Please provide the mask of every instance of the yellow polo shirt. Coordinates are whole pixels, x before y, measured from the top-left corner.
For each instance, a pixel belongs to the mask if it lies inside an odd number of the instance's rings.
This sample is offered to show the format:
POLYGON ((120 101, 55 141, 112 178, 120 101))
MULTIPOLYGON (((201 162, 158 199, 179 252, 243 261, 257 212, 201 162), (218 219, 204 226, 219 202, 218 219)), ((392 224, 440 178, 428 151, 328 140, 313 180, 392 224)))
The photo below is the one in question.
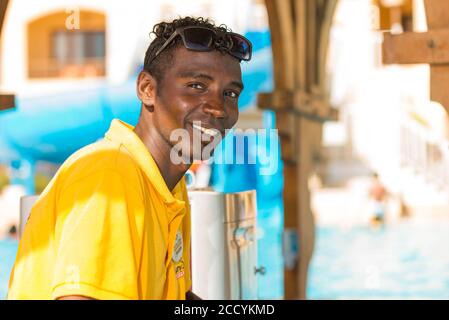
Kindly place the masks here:
POLYGON ((133 131, 133 127, 118 120, 113 120, 105 138, 78 151, 66 160, 33 207, 20 242, 16 259, 10 278, 8 299, 52 299, 68 295, 81 295, 99 299, 185 299, 185 294, 190 288, 190 213, 185 183, 183 178, 171 192, 168 188, 154 160, 143 143, 133 131))

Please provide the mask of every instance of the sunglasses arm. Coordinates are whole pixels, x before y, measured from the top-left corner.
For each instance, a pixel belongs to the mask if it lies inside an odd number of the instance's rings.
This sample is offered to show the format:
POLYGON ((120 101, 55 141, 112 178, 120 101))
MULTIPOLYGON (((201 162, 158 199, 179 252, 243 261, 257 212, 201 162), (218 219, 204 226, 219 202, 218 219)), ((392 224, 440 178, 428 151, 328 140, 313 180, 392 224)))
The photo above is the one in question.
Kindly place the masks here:
POLYGON ((158 55, 165 49, 176 36, 179 35, 178 31, 176 30, 165 42, 161 47, 155 54, 149 63, 150 65, 158 55))
POLYGON ((176 30, 166 41, 162 46, 156 53, 154 57, 155 58, 166 48, 177 35, 179 35, 178 31, 176 30))

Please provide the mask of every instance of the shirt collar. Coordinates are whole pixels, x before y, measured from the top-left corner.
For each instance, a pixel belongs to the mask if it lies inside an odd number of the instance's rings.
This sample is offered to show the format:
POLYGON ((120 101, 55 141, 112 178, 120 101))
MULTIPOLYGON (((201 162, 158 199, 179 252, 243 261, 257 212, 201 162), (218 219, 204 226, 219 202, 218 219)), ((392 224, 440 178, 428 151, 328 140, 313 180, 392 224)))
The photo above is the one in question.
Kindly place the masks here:
POLYGON ((105 139, 122 144, 132 156, 141 168, 163 200, 169 210, 175 214, 181 211, 185 205, 185 201, 183 201, 185 192, 185 182, 183 177, 176 185, 172 193, 168 188, 155 161, 149 151, 141 140, 133 130, 134 127, 118 119, 113 119, 108 131, 105 135, 105 139))

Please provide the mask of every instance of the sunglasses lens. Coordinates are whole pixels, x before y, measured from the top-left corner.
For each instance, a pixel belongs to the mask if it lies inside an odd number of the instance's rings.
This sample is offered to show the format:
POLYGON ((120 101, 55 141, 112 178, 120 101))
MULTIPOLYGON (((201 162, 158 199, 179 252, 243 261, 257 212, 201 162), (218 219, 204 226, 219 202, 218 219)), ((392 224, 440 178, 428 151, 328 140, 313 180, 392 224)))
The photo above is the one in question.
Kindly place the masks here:
POLYGON ((200 28, 188 28, 184 30, 184 35, 186 43, 187 49, 203 51, 210 50, 215 34, 211 30, 200 28))
POLYGON ((234 35, 231 36, 232 42, 233 44, 230 50, 231 53, 236 57, 243 60, 247 61, 251 59, 251 46, 248 40, 238 35, 234 35))

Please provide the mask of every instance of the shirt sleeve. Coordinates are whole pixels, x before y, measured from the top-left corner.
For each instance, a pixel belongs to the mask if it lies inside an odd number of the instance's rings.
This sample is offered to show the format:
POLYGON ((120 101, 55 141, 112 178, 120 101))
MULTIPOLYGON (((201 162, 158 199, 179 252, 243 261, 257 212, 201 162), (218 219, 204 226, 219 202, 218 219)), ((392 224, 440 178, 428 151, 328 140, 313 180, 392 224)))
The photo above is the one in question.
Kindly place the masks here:
POLYGON ((56 243, 56 253, 52 297, 56 298, 69 295, 80 295, 98 299, 140 299, 138 278, 141 246, 141 233, 136 223, 136 216, 142 214, 143 210, 140 206, 139 193, 127 183, 120 173, 110 170, 106 170, 82 179, 74 183, 63 190, 57 203, 58 213, 56 220, 54 239, 56 243))

